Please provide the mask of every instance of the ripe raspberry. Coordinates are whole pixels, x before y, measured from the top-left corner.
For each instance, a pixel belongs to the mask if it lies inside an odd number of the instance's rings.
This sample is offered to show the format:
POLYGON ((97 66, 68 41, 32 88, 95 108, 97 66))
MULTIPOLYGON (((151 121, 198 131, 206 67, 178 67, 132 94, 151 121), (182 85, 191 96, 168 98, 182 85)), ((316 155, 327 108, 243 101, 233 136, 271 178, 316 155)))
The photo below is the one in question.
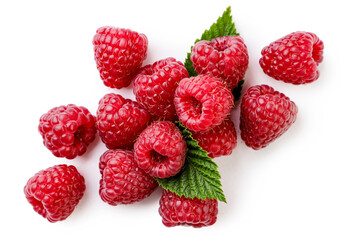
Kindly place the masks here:
POLYGON ((74 166, 69 166, 62 164, 64 165, 56 165, 40 171, 30 178, 24 188, 25 195, 28 201, 33 207, 36 212, 51 222, 55 222, 64 220, 72 213, 82 197, 86 188, 83 177, 74 166))
POLYGON ((240 36, 225 36, 221 37, 215 38, 210 41, 203 40, 196 43, 193 48, 191 54, 191 60, 195 69, 198 74, 209 74, 221 79, 226 83, 229 89, 233 89, 237 86, 239 81, 243 79, 248 66, 249 58, 247 48, 243 40, 240 36))
POLYGON ((139 136, 134 146, 134 155, 138 166, 151 176, 161 178, 165 178, 173 176, 179 172, 184 164, 187 150, 186 144, 180 131, 172 122, 166 121, 157 121, 148 126, 139 136))
POLYGON ((107 150, 100 158, 99 166, 102 177, 100 181, 100 187, 99 192, 101 199, 111 205, 125 204, 129 204, 140 201, 147 197, 155 190, 158 185, 155 179, 145 173, 142 169, 138 168, 137 164, 134 160, 134 156, 133 152, 125 150, 107 150))
POLYGON ((188 72, 182 63, 172 58, 167 58, 156 62, 154 64, 145 66, 138 74, 133 81, 133 90, 137 100, 150 114, 154 120, 168 120, 173 121, 177 119, 175 108, 173 103, 174 93, 179 82, 184 78, 188 77, 188 72))
POLYGON ((57 157, 64 157, 68 159, 72 159, 85 153, 89 144, 95 139, 96 131, 95 122, 95 118, 85 107, 77 106, 73 104, 68 104, 70 105, 56 107, 43 114, 40 118, 38 129, 43 138, 43 144, 57 157))
POLYGON ((213 225, 217 221, 218 207, 218 201, 215 199, 205 199, 205 200, 194 198, 193 199, 184 197, 185 196, 180 197, 174 193, 167 190, 164 190, 159 202, 159 213, 162 218, 162 222, 165 226, 170 227, 180 225, 190 225, 194 227, 200 227, 213 225))
POLYGON ((130 30, 128 29, 118 28, 106 26, 98 29, 93 39, 94 51, 94 56, 101 78, 106 86, 119 89, 128 86, 131 82, 133 76, 131 76, 142 64, 146 56, 148 44, 148 40, 146 36, 130 30))
POLYGON ((133 147, 134 142, 137 137, 146 127, 149 121, 150 117, 148 112, 140 107, 138 103, 129 99, 125 99, 120 95, 111 93, 105 95, 99 102, 97 113, 96 127, 97 127, 101 139, 109 149, 121 148, 130 149, 133 147))
POLYGON ((261 51, 262 57, 259 62, 264 72, 271 77, 277 80, 281 80, 287 83, 291 83, 296 85, 308 83, 312 82, 318 79, 319 75, 319 72, 317 68, 318 64, 323 61, 323 50, 324 46, 322 41, 313 33, 307 32, 294 32, 281 38, 267 46, 261 51))
POLYGON ((288 130, 291 125, 295 122, 298 109, 294 102, 282 93, 275 91, 272 87, 265 85, 251 86, 244 95, 242 100, 240 121, 241 137, 248 146, 256 150, 265 147, 288 130))
POLYGON ((233 123, 230 118, 226 118, 221 124, 207 131, 203 132, 192 132, 192 137, 198 142, 202 149, 208 152, 208 157, 213 158, 223 156, 230 155, 237 144, 237 136, 235 128, 233 123))
POLYGON ((235 100, 231 92, 222 81, 209 75, 199 75, 195 77, 186 78, 182 80, 176 90, 175 95, 174 102, 177 114, 182 124, 186 127, 193 131, 206 131, 213 127, 219 125, 230 112, 235 100))

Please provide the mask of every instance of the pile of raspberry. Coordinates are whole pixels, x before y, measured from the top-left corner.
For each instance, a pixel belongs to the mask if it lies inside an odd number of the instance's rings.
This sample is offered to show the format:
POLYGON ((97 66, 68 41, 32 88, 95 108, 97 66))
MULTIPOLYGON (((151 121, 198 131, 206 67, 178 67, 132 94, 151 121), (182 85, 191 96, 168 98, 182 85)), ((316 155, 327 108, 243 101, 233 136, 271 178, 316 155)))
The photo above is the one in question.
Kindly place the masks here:
MULTIPOLYGON (((237 144, 237 133, 231 118, 231 111, 235 104, 232 91, 244 77, 248 67, 249 59, 247 48, 241 36, 226 36, 215 38, 210 41, 201 40, 192 47, 191 60, 197 76, 190 76, 183 63, 171 57, 142 66, 148 51, 148 40, 145 35, 126 29, 105 26, 98 29, 93 39, 95 62, 103 82, 107 87, 120 89, 127 87, 132 83, 136 100, 127 99, 119 94, 109 93, 101 98, 95 116, 87 108, 71 104, 53 108, 41 116, 38 129, 43 139, 43 144, 57 157, 73 159, 84 154, 98 133, 108 150, 99 157, 99 169, 101 177, 99 181, 99 196, 106 203, 114 206, 122 204, 133 204, 150 196, 159 187, 156 178, 168 178, 179 173, 187 160, 187 145, 181 132, 174 122, 178 121, 191 131, 193 137, 211 158, 230 155, 237 144)), ((256 85, 249 88, 241 99, 240 114, 240 136, 247 146, 256 150, 266 147, 289 129, 296 119, 298 109, 295 103, 282 93, 267 85, 256 85)), ((315 81, 320 76, 317 67, 322 60, 323 44, 315 34, 307 32, 294 32, 270 44, 262 50, 262 56, 259 62, 262 69, 267 75, 275 79, 294 84, 303 84, 315 81)), ((30 178, 24 188, 25 196, 36 212, 51 222, 63 221, 72 213, 84 194, 86 187, 84 178, 73 165, 60 164, 40 171, 30 178)), ((159 213, 165 226, 190 225, 197 227, 209 226, 216 222, 218 211, 218 200, 190 198, 178 195, 164 188, 159 203, 159 213)))

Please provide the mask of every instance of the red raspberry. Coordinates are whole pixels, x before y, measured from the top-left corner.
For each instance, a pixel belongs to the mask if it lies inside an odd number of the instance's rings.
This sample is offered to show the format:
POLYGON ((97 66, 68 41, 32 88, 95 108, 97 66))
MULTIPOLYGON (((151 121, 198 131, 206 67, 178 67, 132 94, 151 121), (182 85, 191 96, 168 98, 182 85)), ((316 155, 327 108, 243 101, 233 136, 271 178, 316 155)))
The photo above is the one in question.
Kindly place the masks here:
POLYGON ((176 90, 175 95, 174 102, 177 114, 182 124, 186 127, 193 131, 206 131, 213 127, 219 125, 230 112, 235 100, 231 92, 222 81, 209 75, 199 75, 195 77, 186 78, 182 80, 176 90))
POLYGON ((83 177, 74 166, 61 165, 57 165, 40 171, 30 178, 24 188, 24 192, 27 199, 37 213, 41 215, 49 221, 52 222, 62 221, 72 214, 72 213, 82 197, 86 188, 83 177))
POLYGON ((186 144, 180 131, 172 122, 166 121, 157 121, 148 126, 139 136, 134 146, 134 151, 135 159, 139 167, 153 177, 165 178, 173 176, 179 172, 184 164, 187 150, 186 144))
POLYGON ((323 50, 324 46, 322 41, 313 33, 307 32, 294 32, 281 38, 267 46, 261 51, 262 57, 259 62, 264 72, 271 77, 277 80, 281 80, 287 83, 291 83, 296 85, 308 83, 312 82, 318 79, 319 75, 319 72, 317 68, 318 64, 323 61, 323 50))
POLYGON ((94 51, 94 56, 101 78, 106 86, 113 88, 121 88, 126 87, 131 83, 132 77, 131 75, 141 66, 146 56, 148 44, 148 40, 145 35, 126 29, 105 26, 98 29, 93 39, 94 51))
POLYGON ((133 90, 137 100, 150 114, 154 120, 168 120, 173 121, 177 119, 175 108, 173 103, 174 93, 179 82, 184 78, 188 77, 188 72, 182 63, 172 58, 167 58, 156 62, 154 64, 145 66, 138 74, 133 81, 133 90))
POLYGON ((192 132, 192 137, 198 142, 202 149, 208 152, 208 157, 213 158, 223 156, 230 155, 237 144, 237 136, 235 128, 233 123, 230 118, 226 118, 221 124, 207 131, 203 132, 192 132))
POLYGON ((105 95, 99 102, 96 125, 102 141, 106 144, 107 148, 112 149, 120 148, 131 149, 137 136, 144 130, 148 123, 150 118, 149 114, 147 111, 140 107, 138 103, 129 99, 125 99, 120 95, 112 93, 105 95))
POLYGON ((107 150, 100 158, 99 166, 102 177, 100 181, 100 187, 99 192, 101 199, 111 205, 125 204, 129 204, 140 201, 147 197, 155 190, 158 185, 155 179, 145 173, 142 169, 138 168, 137 164, 134 160, 134 156, 133 152, 125 150, 107 150))
POLYGON ((193 48, 191 54, 191 60, 195 69, 198 74, 210 74, 222 80, 227 84, 228 88, 232 89, 237 86, 239 81, 243 79, 248 66, 249 58, 247 48, 243 40, 240 36, 224 36, 222 37, 215 38, 210 41, 203 40, 196 43, 193 48))
POLYGON ((295 122, 298 109, 294 102, 282 93, 275 91, 272 87, 265 85, 251 86, 244 95, 242 100, 240 121, 241 137, 243 139, 247 146, 257 149, 263 148, 280 136, 295 122))
POLYGON ((70 103, 69 105, 56 107, 43 114, 40 118, 38 129, 43 138, 43 144, 57 157, 64 157, 68 159, 72 159, 85 153, 89 144, 95 139, 96 132, 95 121, 95 117, 84 107, 80 106, 80 107, 70 103))
POLYGON ((159 202, 159 213, 162 218, 162 222, 165 226, 170 227, 180 225, 190 225, 194 227, 200 227, 213 225, 217 221, 218 207, 218 201, 215 199, 209 199, 201 200, 203 199, 181 197, 167 190, 164 190, 159 202))

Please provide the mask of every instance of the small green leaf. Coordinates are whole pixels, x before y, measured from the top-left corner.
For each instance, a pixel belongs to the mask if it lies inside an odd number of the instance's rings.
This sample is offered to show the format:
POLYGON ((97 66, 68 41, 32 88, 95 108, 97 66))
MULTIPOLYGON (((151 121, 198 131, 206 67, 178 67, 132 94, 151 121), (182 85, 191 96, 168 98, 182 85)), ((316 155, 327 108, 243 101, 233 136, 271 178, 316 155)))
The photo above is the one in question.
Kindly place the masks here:
POLYGON ((221 177, 216 164, 199 145, 197 141, 193 139, 190 131, 184 126, 180 122, 176 122, 177 127, 180 129, 187 144, 188 150, 185 163, 181 171, 177 175, 167 178, 162 179, 160 178, 156 178, 158 182, 163 188, 175 193, 180 196, 191 198, 195 197, 201 199, 216 199, 220 201, 226 202, 226 199, 222 190, 222 186, 220 180, 221 177))
MULTIPOLYGON (((184 65, 188 72, 189 76, 190 77, 197 76, 197 73, 194 68, 191 60, 191 52, 190 52, 188 53, 187 54, 187 58, 185 60, 184 65)), ((191 50, 192 52, 192 47, 191 50)))

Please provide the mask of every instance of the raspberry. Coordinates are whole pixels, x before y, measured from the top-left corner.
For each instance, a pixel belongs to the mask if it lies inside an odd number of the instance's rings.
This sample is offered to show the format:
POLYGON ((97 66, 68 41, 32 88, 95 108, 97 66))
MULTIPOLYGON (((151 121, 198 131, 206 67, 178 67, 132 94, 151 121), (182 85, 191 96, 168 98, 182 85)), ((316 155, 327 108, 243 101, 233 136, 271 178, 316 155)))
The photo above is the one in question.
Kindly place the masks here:
POLYGON ((142 64, 146 56, 148 44, 148 40, 145 35, 126 29, 106 26, 98 29, 93 39, 94 51, 94 56, 101 78, 106 86, 113 88, 118 88, 118 89, 129 86, 131 82, 134 73, 142 64))
POLYGON ((89 144, 94 140, 97 131, 95 125, 95 118, 85 107, 68 104, 70 105, 56 107, 51 109, 40 117, 38 129, 43 139, 44 145, 57 157, 64 157, 68 159, 72 159, 85 153, 89 144))
POLYGON ((34 211, 35 211, 51 222, 55 222, 64 220, 71 215, 77 205, 82 197, 86 188, 83 177, 74 166, 69 166, 62 164, 64 165, 56 165, 40 171, 30 178, 24 188, 25 195, 28 201, 33 207, 34 211))
POLYGON ((134 146, 134 151, 135 159, 139 167, 151 176, 161 178, 165 178, 173 176, 179 172, 184 164, 187 150, 186 144, 180 131, 172 122, 166 121, 156 121, 147 127, 139 136, 134 146))
POLYGON ((272 87, 265 85, 251 86, 244 95, 242 101, 241 108, 240 123, 241 137, 248 146, 254 149, 258 149, 263 148, 280 136, 295 122, 298 109, 294 102, 282 93, 275 91, 272 87))
POLYGON ((317 80, 319 76, 319 72, 317 68, 318 64, 322 62, 323 58, 323 50, 324 46, 322 41, 313 33, 307 32, 294 32, 281 38, 262 49, 262 57, 259 62, 261 67, 266 74, 275 79, 283 81, 287 83, 291 83, 296 85, 309 83, 317 80))
POLYGON ((213 158, 223 156, 230 155, 237 144, 237 136, 235 128, 233 123, 230 118, 226 118, 221 124, 207 131, 203 132, 192 132, 192 137, 198 142, 202 149, 208 152, 208 157, 213 158))
POLYGON ((234 99, 231 92, 222 81, 209 75, 197 75, 199 76, 183 79, 180 83, 176 90, 175 95, 174 102, 177 114, 182 124, 186 127, 193 131, 206 131, 213 127, 220 124, 228 114, 229 114, 234 103, 234 99))
POLYGON ((162 222, 165 226, 170 227, 180 225, 190 225, 194 227, 200 227, 213 225, 217 221, 218 207, 218 201, 215 199, 209 199, 201 200, 203 199, 181 197, 167 190, 164 190, 159 202, 159 213, 162 218, 162 222))
POLYGON ((102 177, 100 181, 100 187, 99 192, 100 196, 103 201, 115 206, 119 204, 129 204, 140 201, 147 197, 155 190, 158 185, 155 179, 150 176, 138 167, 136 162, 134 160, 134 156, 133 152, 125 150, 107 150, 100 158, 99 166, 102 177))
POLYGON ((140 133, 144 130, 148 123, 150 118, 149 114, 147 111, 140 107, 138 103, 129 99, 125 99, 120 95, 112 93, 105 95, 99 102, 96 124, 101 139, 109 149, 121 148, 128 149, 132 149, 135 140, 140 133))
POLYGON ((232 89, 236 87, 241 79, 242 80, 248 67, 249 58, 247 48, 243 40, 240 36, 225 36, 221 37, 215 38, 210 41, 203 40, 196 43, 193 48, 191 54, 191 60, 195 69, 198 74, 209 74, 221 79, 227 84, 228 88, 232 89))
POLYGON ((145 66, 138 74, 133 81, 133 90, 137 100, 150 114, 154 120, 168 120, 173 121, 177 119, 175 108, 173 103, 174 93, 179 82, 184 78, 188 77, 188 72, 182 63, 172 58, 167 58, 156 62, 154 64, 145 66))

